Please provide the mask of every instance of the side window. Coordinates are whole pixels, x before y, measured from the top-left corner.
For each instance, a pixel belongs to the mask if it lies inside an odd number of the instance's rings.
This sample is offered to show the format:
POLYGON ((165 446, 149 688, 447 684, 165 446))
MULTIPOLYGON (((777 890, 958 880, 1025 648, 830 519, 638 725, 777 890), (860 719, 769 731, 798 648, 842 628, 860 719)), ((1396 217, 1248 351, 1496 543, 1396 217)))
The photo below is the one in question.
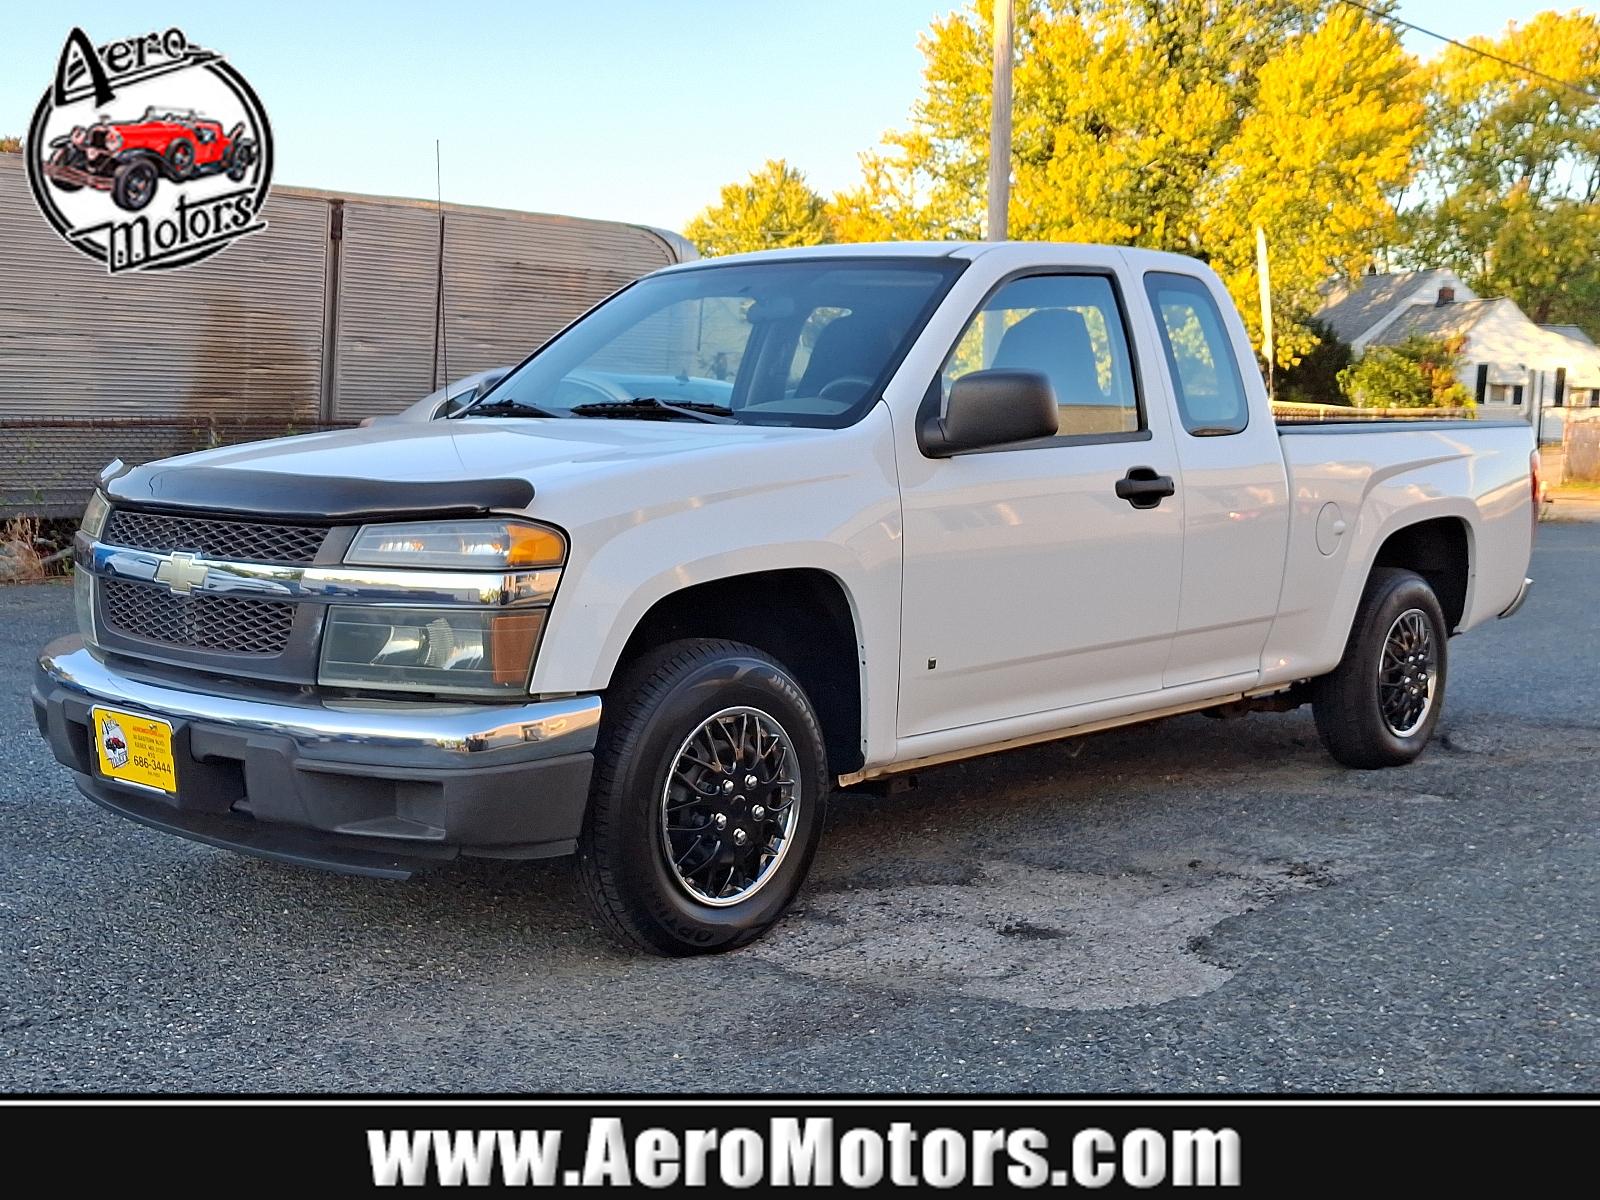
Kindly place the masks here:
POLYGON ((1196 278, 1154 271, 1145 276, 1146 291, 1156 313, 1164 350, 1174 385, 1179 414, 1185 429, 1194 436, 1236 434, 1248 425, 1248 406, 1239 367, 1221 313, 1207 287, 1196 278))
POLYGON ((999 287, 969 323, 947 359, 942 376, 943 400, 955 380, 973 371, 993 368, 1039 370, 1050 380, 1060 408, 1060 435, 1101 435, 1134 432, 1142 428, 1130 354, 1119 304, 1110 280, 1102 275, 1058 275, 1027 276, 999 287))

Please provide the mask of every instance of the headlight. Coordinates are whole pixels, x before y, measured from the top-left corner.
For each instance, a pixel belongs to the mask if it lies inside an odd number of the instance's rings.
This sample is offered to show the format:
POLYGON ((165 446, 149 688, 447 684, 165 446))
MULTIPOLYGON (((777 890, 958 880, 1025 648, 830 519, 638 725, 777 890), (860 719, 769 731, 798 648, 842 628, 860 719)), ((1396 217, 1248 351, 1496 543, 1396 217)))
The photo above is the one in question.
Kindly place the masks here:
POLYGON ((318 676, 321 685, 411 691, 420 690, 488 695, 525 692, 545 614, 544 610, 484 610, 453 608, 361 608, 334 606, 328 612, 318 676))
POLYGON ((526 522, 491 519, 368 525, 361 527, 343 561, 351 565, 459 569, 507 569, 558 566, 566 559, 566 541, 558 530, 526 522))
POLYGON ((103 493, 96 491, 89 500, 80 523, 80 530, 90 538, 98 540, 102 532, 109 512, 109 503, 103 493))

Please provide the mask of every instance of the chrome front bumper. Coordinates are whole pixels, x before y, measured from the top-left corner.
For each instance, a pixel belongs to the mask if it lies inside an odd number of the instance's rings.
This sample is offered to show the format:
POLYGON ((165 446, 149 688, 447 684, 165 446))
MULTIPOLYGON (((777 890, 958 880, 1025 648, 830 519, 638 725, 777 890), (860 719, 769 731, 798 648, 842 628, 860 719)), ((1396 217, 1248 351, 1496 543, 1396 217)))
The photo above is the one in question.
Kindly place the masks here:
POLYGON ((251 682, 217 680, 194 686, 97 659, 76 636, 55 641, 41 656, 32 698, 36 722, 57 760, 72 770, 79 790, 98 804, 141 823, 205 843, 290 863, 359 874, 401 878, 426 863, 463 855, 523 859, 571 853, 583 825, 601 711, 600 697, 589 695, 511 705, 452 704, 304 697, 251 682), (103 776, 91 736, 96 704, 170 722, 176 791, 170 794, 103 776))
POLYGON ((381 765, 450 768, 535 760, 594 750, 602 707, 599 697, 591 695, 505 706, 473 704, 420 704, 412 702, 307 700, 303 702, 208 693, 138 679, 95 658, 76 634, 51 643, 38 660, 41 690, 60 689, 89 702, 120 706, 175 722, 201 722, 226 726, 241 733, 286 737, 303 758, 364 759, 381 765))

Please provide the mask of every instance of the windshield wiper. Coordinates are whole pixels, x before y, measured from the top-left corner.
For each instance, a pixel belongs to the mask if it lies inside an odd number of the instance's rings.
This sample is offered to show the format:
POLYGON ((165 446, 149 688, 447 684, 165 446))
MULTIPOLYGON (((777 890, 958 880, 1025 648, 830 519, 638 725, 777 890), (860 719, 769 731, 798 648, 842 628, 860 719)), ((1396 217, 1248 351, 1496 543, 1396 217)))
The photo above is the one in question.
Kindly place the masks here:
POLYGON ((637 397, 623 401, 604 401, 576 405, 570 411, 574 416, 625 418, 659 414, 668 414, 709 423, 737 423, 729 409, 719 405, 695 401, 667 402, 655 397, 637 397))
POLYGON ((528 417, 551 418, 558 417, 558 414, 508 396, 473 404, 450 416, 448 419, 459 419, 476 415, 512 417, 528 417))

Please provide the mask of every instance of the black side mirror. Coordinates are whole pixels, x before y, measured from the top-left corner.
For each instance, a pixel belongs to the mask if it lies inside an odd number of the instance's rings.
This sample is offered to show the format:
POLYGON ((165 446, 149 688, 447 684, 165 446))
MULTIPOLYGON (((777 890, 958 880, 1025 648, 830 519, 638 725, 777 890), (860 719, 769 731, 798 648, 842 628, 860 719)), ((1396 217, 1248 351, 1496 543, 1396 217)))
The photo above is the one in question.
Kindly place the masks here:
POLYGON ((919 431, 919 444, 929 457, 947 457, 957 453, 1053 436, 1059 431, 1058 402, 1046 374, 1033 370, 992 369, 970 373, 957 379, 952 386, 945 415, 926 420, 919 431))

